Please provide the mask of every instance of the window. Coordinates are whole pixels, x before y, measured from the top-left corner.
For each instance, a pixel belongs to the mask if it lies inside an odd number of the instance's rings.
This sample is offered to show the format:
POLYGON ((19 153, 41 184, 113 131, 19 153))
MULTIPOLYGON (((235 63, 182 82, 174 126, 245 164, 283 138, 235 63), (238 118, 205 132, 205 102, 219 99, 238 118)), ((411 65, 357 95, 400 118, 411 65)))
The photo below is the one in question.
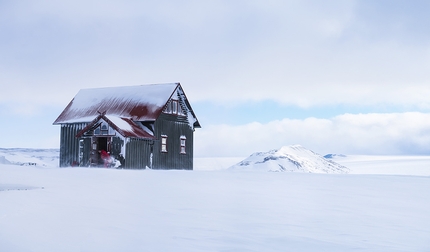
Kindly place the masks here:
POLYGON ((183 113, 180 103, 178 101, 178 110, 177 114, 180 115, 184 115, 184 111, 183 113))
POLYGON ((101 125, 101 134, 104 135, 108 135, 109 131, 109 129, 107 123, 103 122, 101 125))
POLYGON ((181 136, 180 139, 180 154, 186 154, 186 138, 185 136, 181 136))
POLYGON ((107 122, 103 121, 102 120, 94 129, 94 135, 113 135, 115 134, 114 130, 110 128, 107 122))
POLYGON ((168 114, 171 114, 172 112, 171 107, 171 103, 170 102, 168 103, 167 104, 164 112, 168 114))
POLYGON ((166 135, 162 135, 161 138, 161 152, 167 152, 167 137, 166 135))
POLYGON ((174 100, 172 100, 172 114, 177 114, 178 110, 177 109, 178 105, 178 101, 174 100))
POLYGON ((169 101, 163 111, 163 112, 167 114, 180 115, 185 115, 185 114, 181 106, 181 104, 179 100, 173 100, 173 99, 169 101))

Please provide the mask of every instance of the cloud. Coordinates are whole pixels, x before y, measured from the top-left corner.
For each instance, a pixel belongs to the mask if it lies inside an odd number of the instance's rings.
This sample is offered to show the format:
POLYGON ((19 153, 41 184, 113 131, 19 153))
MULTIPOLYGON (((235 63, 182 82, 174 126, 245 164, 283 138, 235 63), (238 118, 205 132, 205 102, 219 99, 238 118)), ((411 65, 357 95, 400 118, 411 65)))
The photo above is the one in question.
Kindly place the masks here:
POLYGON ((181 81, 194 100, 212 100, 220 102, 259 100, 267 99, 303 107, 318 106, 322 104, 375 104, 379 103, 409 105, 419 103, 428 106, 430 72, 427 67, 430 60, 430 46, 412 39, 423 39, 416 35, 423 32, 415 27, 415 20, 428 22, 421 12, 416 15, 417 8, 379 10, 380 6, 367 2, 345 1, 334 1, 321 3, 317 1, 161 1, 153 2, 77 1, 59 4, 55 1, 29 1, 18 4, 3 4, 0 32, 4 40, 0 44, 3 57, 0 61, 1 83, 8 83, 9 89, 0 96, 2 101, 19 91, 24 100, 37 100, 34 94, 38 93, 52 100, 57 100, 61 90, 74 93, 77 88, 181 81), (401 23, 396 25, 386 22, 378 16, 402 16, 401 23))
POLYGON ((332 105, 389 106, 409 108, 426 112, 430 110, 430 72, 428 68, 430 61, 430 48, 425 28, 430 19, 425 12, 420 11, 423 3, 405 6, 400 2, 394 2, 387 8, 371 1, 331 1, 322 3, 318 1, 168 1, 78 1, 59 3, 52 0, 2 3, 0 7, 0 56, 0 81, 2 89, 0 101, 28 103, 24 107, 54 105, 65 106, 81 88, 133 85, 181 81, 191 101, 207 101, 222 104, 269 100, 284 104, 305 108, 332 105))
POLYGON ((256 122, 239 126, 223 125, 211 125, 205 128, 197 129, 195 135, 195 152, 197 156, 247 156, 255 152, 276 149, 285 145, 300 144, 323 155, 328 153, 349 154, 413 155, 430 153, 430 114, 414 112, 407 113, 367 114, 344 114, 328 119, 309 118, 302 120, 283 119, 274 121, 264 124, 256 122))

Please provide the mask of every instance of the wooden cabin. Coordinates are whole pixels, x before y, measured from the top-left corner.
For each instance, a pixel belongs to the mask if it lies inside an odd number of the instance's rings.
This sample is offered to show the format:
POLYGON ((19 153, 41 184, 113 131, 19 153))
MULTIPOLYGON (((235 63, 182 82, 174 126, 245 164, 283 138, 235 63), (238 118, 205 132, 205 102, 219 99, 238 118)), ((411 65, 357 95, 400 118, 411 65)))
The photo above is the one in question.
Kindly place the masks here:
POLYGON ((199 123, 179 82, 169 84, 162 84, 84 89, 80 90, 54 122, 53 125, 61 125, 60 146, 60 167, 77 166, 87 167, 92 166, 106 166, 101 160, 100 154, 106 152, 115 159, 116 166, 133 169, 193 169, 193 135, 195 128, 201 128, 199 123))

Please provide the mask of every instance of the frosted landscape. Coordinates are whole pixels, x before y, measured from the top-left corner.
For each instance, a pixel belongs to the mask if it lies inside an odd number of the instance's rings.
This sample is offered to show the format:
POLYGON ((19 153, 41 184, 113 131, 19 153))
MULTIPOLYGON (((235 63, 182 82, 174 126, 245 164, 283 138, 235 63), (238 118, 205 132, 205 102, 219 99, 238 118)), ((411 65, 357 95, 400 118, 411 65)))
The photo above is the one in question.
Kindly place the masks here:
POLYGON ((76 0, 72 1, 26 0, 22 1, 0 1, 0 191, 0 252, 77 252, 194 251, 245 252, 298 251, 359 252, 363 251, 430 252, 430 1, 283 0, 271 1, 193 0, 129 1, 76 0), (102 150, 121 160, 115 166, 191 168, 195 170, 116 169, 102 150), (102 165, 110 168, 59 167, 59 146, 62 150, 62 166, 85 164, 102 165))
MULTIPOLYGON (((58 150, 12 149, 0 149, 0 251, 430 251, 430 156, 375 156, 331 155, 326 159, 348 168, 348 173, 268 172, 273 164, 257 169, 234 168, 234 165, 244 161, 246 157, 230 158, 195 158, 195 171, 176 171, 128 170, 97 168, 58 168, 58 150)), ((286 147, 258 155, 271 154, 270 162, 276 161, 272 154, 293 155, 286 147)))

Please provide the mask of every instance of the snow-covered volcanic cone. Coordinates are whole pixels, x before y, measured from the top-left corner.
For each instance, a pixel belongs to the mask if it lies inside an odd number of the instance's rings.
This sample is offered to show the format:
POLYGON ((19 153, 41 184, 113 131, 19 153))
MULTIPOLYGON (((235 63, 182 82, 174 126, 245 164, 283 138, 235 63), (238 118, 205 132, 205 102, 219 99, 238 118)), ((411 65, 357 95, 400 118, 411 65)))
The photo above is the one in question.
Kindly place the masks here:
POLYGON ((290 146, 285 146, 277 150, 272 150, 268 152, 258 152, 253 154, 244 160, 228 169, 243 170, 275 171, 284 172, 294 172, 317 173, 348 173, 349 169, 346 167, 327 159, 320 155, 299 145, 294 145, 290 146))

